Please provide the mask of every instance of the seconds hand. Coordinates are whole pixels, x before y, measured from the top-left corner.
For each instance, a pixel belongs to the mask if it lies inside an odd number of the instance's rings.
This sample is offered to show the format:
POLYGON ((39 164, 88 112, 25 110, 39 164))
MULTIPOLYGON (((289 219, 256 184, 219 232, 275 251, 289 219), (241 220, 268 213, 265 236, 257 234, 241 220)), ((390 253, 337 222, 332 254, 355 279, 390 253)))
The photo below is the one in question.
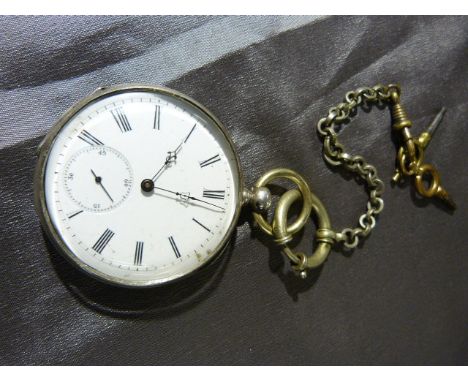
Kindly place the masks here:
POLYGON ((100 185, 103 190, 112 202, 113 203, 114 201, 102 183, 102 179, 101 177, 96 175, 94 171, 91 168, 91 172, 95 178, 95 182, 100 185))
POLYGON ((154 189, 157 189, 171 193, 181 197, 183 197, 210 205, 224 211, 226 210, 224 208, 219 206, 205 201, 189 195, 178 192, 173 191, 165 189, 160 187, 154 186, 154 189))

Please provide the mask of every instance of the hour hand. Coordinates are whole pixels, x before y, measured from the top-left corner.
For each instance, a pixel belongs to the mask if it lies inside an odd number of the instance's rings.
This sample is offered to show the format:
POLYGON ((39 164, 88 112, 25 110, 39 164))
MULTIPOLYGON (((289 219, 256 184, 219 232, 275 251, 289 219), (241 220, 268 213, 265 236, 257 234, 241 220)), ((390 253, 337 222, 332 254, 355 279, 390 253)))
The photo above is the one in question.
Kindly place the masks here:
POLYGON ((183 146, 187 141, 196 127, 196 123, 187 135, 180 143, 174 151, 169 151, 165 161, 163 165, 151 179, 154 183, 155 182, 157 178, 170 164, 175 162, 177 158, 177 156, 181 150, 183 146))
POLYGON ((167 156, 165 161, 163 165, 151 179, 153 182, 156 181, 157 178, 162 172, 164 170, 172 163, 176 161, 177 155, 175 151, 173 152, 168 152, 168 156, 167 156))

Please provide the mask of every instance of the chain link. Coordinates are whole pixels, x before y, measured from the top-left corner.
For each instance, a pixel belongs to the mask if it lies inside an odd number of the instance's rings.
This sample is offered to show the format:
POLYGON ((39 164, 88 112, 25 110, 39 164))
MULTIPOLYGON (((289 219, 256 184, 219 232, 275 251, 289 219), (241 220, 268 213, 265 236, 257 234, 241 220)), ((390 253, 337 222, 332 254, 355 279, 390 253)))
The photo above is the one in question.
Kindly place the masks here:
POLYGON ((354 114, 358 106, 365 104, 376 103, 383 103, 389 101, 391 95, 391 91, 395 90, 400 93, 399 85, 377 85, 373 87, 361 87, 356 90, 346 93, 344 102, 340 103, 336 106, 329 109, 328 116, 320 119, 317 125, 317 130, 323 141, 323 152, 324 158, 331 166, 343 166, 348 170, 356 174, 366 182, 369 195, 369 200, 367 204, 367 211, 359 217, 359 226, 355 228, 346 228, 339 232, 335 233, 335 241, 342 242, 346 248, 355 248, 359 243, 359 239, 367 237, 376 224, 376 216, 384 209, 384 203, 381 197, 384 191, 384 184, 378 176, 376 168, 370 164, 361 156, 347 153, 344 146, 338 142, 336 128, 337 126, 350 119, 350 116, 354 114))

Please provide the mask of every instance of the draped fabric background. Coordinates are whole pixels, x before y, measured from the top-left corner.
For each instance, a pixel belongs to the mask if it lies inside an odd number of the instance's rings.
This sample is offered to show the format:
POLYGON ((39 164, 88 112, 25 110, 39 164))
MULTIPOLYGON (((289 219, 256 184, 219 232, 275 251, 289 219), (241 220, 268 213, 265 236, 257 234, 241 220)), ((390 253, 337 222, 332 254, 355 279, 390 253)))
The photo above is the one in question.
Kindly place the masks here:
MULTIPOLYGON (((158 364, 468 364, 468 199, 466 116, 468 112, 468 17, 190 17, 0 17, 0 364, 158 364), (333 250, 325 266, 304 281, 294 278, 278 250, 254 228, 247 212, 243 214, 227 253, 217 262, 188 280, 158 289, 135 291, 106 286, 79 273, 57 254, 44 237, 34 210, 32 183, 37 143, 65 110, 99 86, 131 82, 161 84, 186 93, 212 110, 229 130, 240 154, 247 185, 271 167, 287 167, 300 171, 328 209, 334 228, 355 225, 366 204, 366 195, 361 185, 324 165, 315 125, 330 107, 341 101, 346 92, 361 86, 397 82, 403 86, 402 100, 418 132, 428 124, 443 104, 449 111, 427 152, 427 159, 441 171, 443 185, 451 192, 459 207, 452 215, 437 203, 420 201, 409 186, 390 188, 395 152, 388 109, 358 112, 358 118, 345 127, 340 137, 351 153, 364 155, 377 168, 386 185, 385 208, 372 235, 353 254, 333 250)), ((313 245, 313 227, 308 227, 298 247, 310 252, 313 245)))

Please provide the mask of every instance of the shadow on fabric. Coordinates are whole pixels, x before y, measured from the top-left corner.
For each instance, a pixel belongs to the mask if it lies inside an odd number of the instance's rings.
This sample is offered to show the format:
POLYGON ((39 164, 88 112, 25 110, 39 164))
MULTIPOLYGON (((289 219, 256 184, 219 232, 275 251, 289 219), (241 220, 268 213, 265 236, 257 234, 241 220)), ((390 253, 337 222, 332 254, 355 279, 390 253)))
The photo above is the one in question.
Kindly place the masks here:
POLYGON ((206 298, 216 289, 222 277, 231 256, 235 244, 236 230, 224 252, 203 267, 197 270, 192 274, 178 281, 165 285, 157 287, 134 289, 109 285, 95 279, 74 267, 62 256, 58 252, 43 231, 43 235, 47 246, 50 259, 54 269, 62 282, 77 300, 86 307, 113 317, 123 318, 158 319, 165 318, 180 314, 191 309, 192 307, 206 298))

